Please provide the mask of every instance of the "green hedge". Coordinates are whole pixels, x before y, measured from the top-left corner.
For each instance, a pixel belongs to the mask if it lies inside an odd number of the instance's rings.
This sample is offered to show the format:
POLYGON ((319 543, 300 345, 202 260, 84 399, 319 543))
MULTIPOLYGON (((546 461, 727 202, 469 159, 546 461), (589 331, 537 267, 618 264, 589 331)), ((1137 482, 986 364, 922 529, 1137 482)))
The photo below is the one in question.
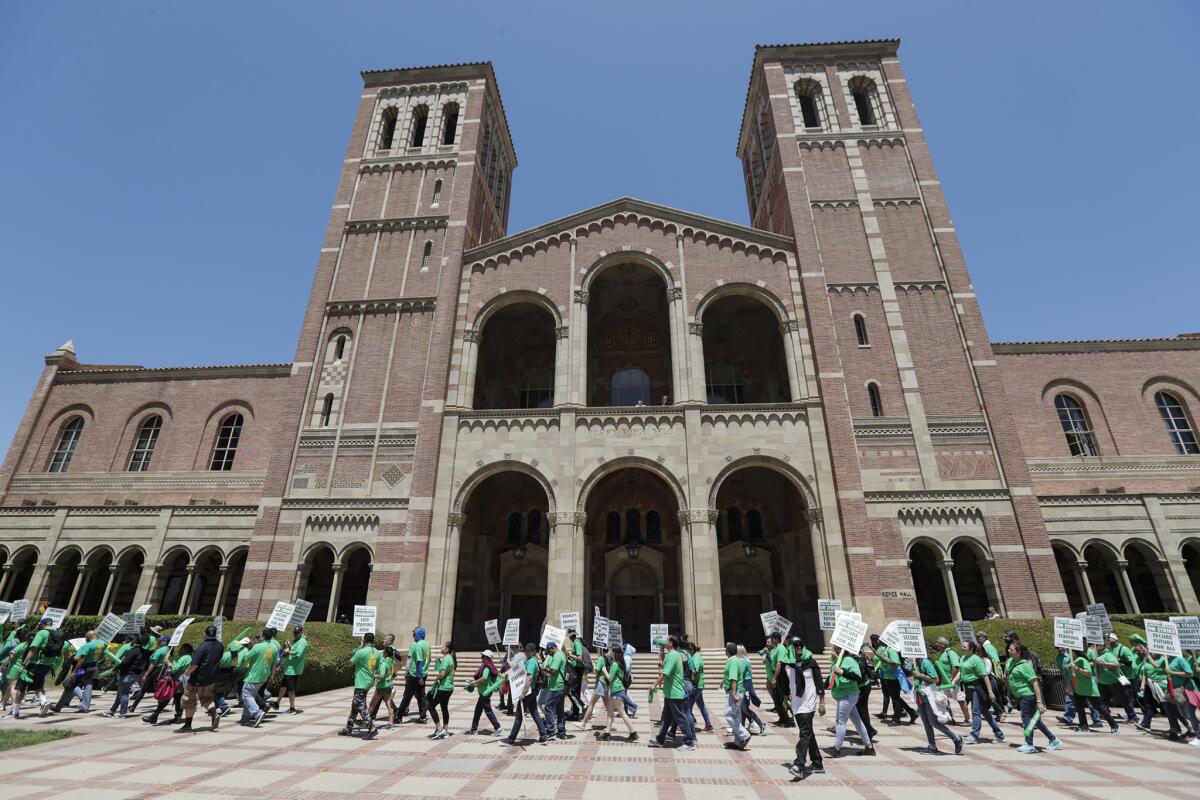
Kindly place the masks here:
MULTIPOLYGON (((976 631, 984 631, 999 650, 1003 648, 1004 631, 1014 630, 1024 644, 1037 654, 1044 668, 1055 668, 1057 650, 1054 644, 1053 619, 998 619, 972 622, 976 631)), ((1111 616, 1114 630, 1124 644, 1128 644, 1130 635, 1144 632, 1144 626, 1140 624, 1143 617, 1135 615, 1111 616)), ((939 637, 945 637, 957 648, 958 637, 952 624, 923 628, 928 647, 939 637)), ((1155 618, 1159 615, 1145 615, 1155 618)))
MULTIPOLYGON (((351 625, 309 621, 304 627, 309 646, 304 675, 300 683, 301 693, 310 693, 348 687, 353 684, 353 671, 349 662, 350 655, 358 645, 358 640, 351 636, 351 625)), ((82 615, 67 617, 60 628, 68 639, 81 637, 101 623, 103 617, 82 615)), ((225 620, 223 624, 224 643, 228 644, 232 637, 247 627, 251 627, 251 637, 264 627, 264 623, 233 620, 225 620)), ((198 645, 204 638, 203 632, 213 617, 197 617, 184 633, 183 641, 198 645)), ((165 634, 169 634, 185 617, 177 615, 151 615, 146 617, 146 626, 160 626, 165 634)), ((285 642, 291 639, 291 631, 281 632, 280 639, 285 642)))

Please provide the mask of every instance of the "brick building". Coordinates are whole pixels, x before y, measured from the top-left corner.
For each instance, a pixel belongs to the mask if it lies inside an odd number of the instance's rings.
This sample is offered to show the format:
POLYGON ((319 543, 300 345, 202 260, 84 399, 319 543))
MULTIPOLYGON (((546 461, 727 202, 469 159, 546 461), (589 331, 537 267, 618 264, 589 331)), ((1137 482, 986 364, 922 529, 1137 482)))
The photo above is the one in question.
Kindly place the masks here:
POLYGON ((506 235, 515 151, 489 63, 368 72, 292 364, 155 369, 81 363, 70 343, 51 354, 0 473, 0 598, 37 597, 87 613, 151 603, 159 609, 263 618, 278 599, 313 600, 315 618, 338 619, 363 602, 379 606, 383 627, 402 631, 417 623, 465 645, 481 639, 484 619, 519 617, 527 640, 547 614, 598 607, 623 623, 628 640, 645 641, 649 623, 664 621, 709 643, 760 638, 756 614, 773 607, 815 636, 817 597, 839 597, 869 618, 981 618, 989 605, 1012 617, 1064 614, 1095 598, 1114 610, 1200 610, 1200 457, 1194 430, 1200 403, 1200 338, 990 344, 893 40, 758 47, 738 139, 752 228, 626 197, 506 235))

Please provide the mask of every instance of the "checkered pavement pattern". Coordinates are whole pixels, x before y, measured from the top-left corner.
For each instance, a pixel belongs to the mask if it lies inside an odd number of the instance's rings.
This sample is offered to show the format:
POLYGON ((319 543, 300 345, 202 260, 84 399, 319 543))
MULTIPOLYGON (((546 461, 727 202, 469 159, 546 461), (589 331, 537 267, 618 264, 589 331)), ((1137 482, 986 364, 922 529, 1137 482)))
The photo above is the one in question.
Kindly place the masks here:
MULTIPOLYGON (((1022 738, 1016 721, 1004 724, 1008 742, 967 746, 963 755, 923 756, 916 751, 925 744, 922 726, 875 724, 880 732, 877 758, 825 758, 826 773, 793 783, 786 767, 794 755, 794 732, 772 727, 743 753, 724 749, 721 719, 713 718, 717 733, 700 734, 696 751, 654 750, 645 746, 659 709, 643 706, 635 722, 641 741, 599 740, 570 726, 572 739, 505 749, 493 736, 465 736, 475 697, 459 689, 451 701, 451 738, 435 741, 427 738, 434 728, 409 722, 369 740, 336 735, 349 710, 351 691, 343 690, 299 698, 300 716, 269 716, 257 730, 236 725, 236 713, 225 718, 218 733, 172 734, 177 725, 152 728, 135 717, 119 721, 74 713, 1 722, 4 728, 71 727, 83 736, 0 753, 0 798, 34 800, 83 790, 88 800, 171 798, 198 800, 243 797, 313 800, 353 796, 357 798, 582 798, 586 800, 730 800, 796 797, 819 790, 822 800, 1026 800, 1105 797, 1192 800, 1200 786, 1200 750, 1123 727, 1121 735, 1076 733, 1050 721, 1066 748, 1026 756, 1015 751, 1022 738)), ((831 715, 821 727, 821 744, 831 743, 831 715)), ((708 690, 706 696, 715 709, 720 691, 708 690)), ((105 708, 112 696, 98 698, 97 708, 105 708)), ((943 752, 953 749, 940 739, 943 752)))

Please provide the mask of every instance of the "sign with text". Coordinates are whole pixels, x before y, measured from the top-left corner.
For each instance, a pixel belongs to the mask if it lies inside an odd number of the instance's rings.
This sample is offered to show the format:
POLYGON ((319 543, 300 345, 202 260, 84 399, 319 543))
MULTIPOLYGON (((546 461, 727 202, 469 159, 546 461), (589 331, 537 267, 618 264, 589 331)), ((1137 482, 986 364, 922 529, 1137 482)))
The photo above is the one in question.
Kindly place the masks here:
POLYGON ((593 640, 593 646, 607 648, 609 645, 609 620, 597 613, 594 617, 593 640))
POLYGON ((580 612, 560 612, 560 627, 565 631, 573 630, 580 633, 580 612))
POLYGON ((836 612, 842 611, 842 601, 839 599, 818 599, 819 629, 833 631, 836 621, 836 612))
POLYGON ((1054 622, 1054 640, 1055 646, 1077 651, 1083 651, 1086 632, 1083 620, 1071 618, 1055 617, 1054 622))
POLYGON ((782 639, 786 639, 792 627, 793 623, 783 617, 776 611, 771 611, 760 614, 760 618, 764 631, 764 635, 770 635, 773 633, 778 633, 782 639))
POLYGON ((841 648, 845 652, 856 654, 860 651, 869 626, 860 619, 855 619, 844 615, 838 621, 830 638, 830 642, 833 646, 841 648))
POLYGON ((59 629, 67 614, 66 609, 58 608, 47 608, 43 614, 43 618, 48 618, 51 620, 50 629, 59 629))
POLYGON ((975 642, 976 638, 973 624, 969 621, 954 621, 955 630, 961 643, 971 642, 975 642))
POLYGON ((928 656, 923 629, 919 621, 900 620, 894 622, 900 641, 899 650, 904 657, 913 658, 924 658, 928 656))
POLYGON ((544 646, 552 642, 557 646, 561 648, 563 646, 566 636, 566 630, 561 628, 550 625, 545 625, 542 632, 540 643, 544 646))
POLYGON ((134 610, 134 619, 135 633, 140 632, 145 626, 145 619, 151 607, 150 604, 145 604, 134 610))
POLYGON ((181 643, 183 635, 187 628, 194 620, 194 618, 185 618, 175 629, 172 634, 169 644, 170 647, 176 647, 181 643))
POLYGON ((120 615, 109 612, 96 629, 97 638, 106 643, 111 643, 115 636, 121 633, 125 625, 125 619, 120 615))
POLYGON ((884 629, 879 635, 881 641, 891 649, 900 650, 901 638, 898 630, 896 621, 892 621, 887 624, 884 629))
POLYGON ((528 675, 526 668, 526 660, 524 654, 516 654, 509 660, 509 667, 506 674, 509 684, 511 698, 516 699, 520 698, 524 690, 528 675))
POLYGON ((1189 650, 1200 650, 1200 618, 1193 616, 1172 616, 1168 620, 1176 626, 1178 632, 1181 648, 1189 650))
POLYGON ((1086 606, 1086 611, 1089 616, 1097 616, 1101 618, 1102 630, 1105 634, 1114 630, 1104 603, 1094 603, 1086 606))
POLYGON ((280 601, 276 604, 266 624, 266 627, 274 628, 278 631, 284 629, 287 625, 295 610, 294 604, 280 601))
POLYGON ((650 626, 650 642, 651 650, 658 649, 665 650, 666 645, 666 641, 669 635, 669 628, 668 624, 662 623, 652 623, 650 626), (656 645, 655 642, 662 642, 662 645, 656 645))
POLYGON ((485 636, 485 640, 490 644, 502 643, 499 628, 498 619, 485 620, 484 626, 485 636))
POLYGON ((1148 650, 1154 654, 1173 656, 1182 656, 1182 651, 1178 629, 1173 622, 1150 619, 1143 619, 1145 627, 1148 650))
POLYGON ((1082 620, 1085 625, 1085 635, 1086 639, 1089 644, 1103 644, 1104 639, 1103 618, 1097 615, 1093 615, 1086 612, 1081 612, 1076 615, 1076 619, 1082 620))
POLYGON ((120 632, 121 634, 132 636, 137 633, 135 625, 135 617, 134 612, 130 611, 131 612, 124 612, 122 615, 123 626, 120 632))
POLYGON ((21 599, 14 602, 12 606, 11 615, 12 621, 18 623, 23 621, 28 617, 29 601, 26 599, 21 599))
POLYGON ((80 649, 87 641, 85 637, 80 637, 68 640, 68 643, 76 653, 80 649))
POLYGON ((224 617, 219 615, 214 618, 214 626, 216 629, 216 639, 219 641, 223 641, 223 627, 224 617))
POLYGON ((505 645, 520 645, 520 618, 511 618, 506 621, 506 625, 501 643, 505 645))
POLYGON ((624 648, 624 643, 622 629, 618 621, 609 619, 608 624, 608 643, 609 647, 613 647, 624 648))
POLYGON ((2 624, 8 620, 12 612, 13 604, 8 602, 0 602, 0 624, 2 624))
POLYGON ((352 636, 359 637, 367 633, 374 633, 376 629, 377 608, 373 606, 354 605, 352 636))
POLYGON ((294 609, 293 613, 288 623, 288 627, 303 626, 307 620, 313 607, 313 603, 302 599, 297 599, 293 605, 294 609))
POLYGON ((861 613, 854 611, 844 611, 840 610, 835 612, 834 619, 834 627, 836 628, 837 622, 844 618, 848 619, 861 620, 861 613))

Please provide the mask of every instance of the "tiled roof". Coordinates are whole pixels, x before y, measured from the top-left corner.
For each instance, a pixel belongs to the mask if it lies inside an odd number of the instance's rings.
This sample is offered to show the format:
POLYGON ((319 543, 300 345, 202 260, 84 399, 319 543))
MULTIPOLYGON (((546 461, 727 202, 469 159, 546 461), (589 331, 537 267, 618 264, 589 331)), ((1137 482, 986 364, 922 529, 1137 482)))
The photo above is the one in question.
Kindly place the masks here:
POLYGON ((1067 352, 1081 353, 1098 352, 1170 350, 1200 350, 1200 334, 1184 334, 1176 337, 1166 338, 1097 339, 1077 340, 1053 340, 998 342, 992 342, 993 351, 998 354, 1060 353, 1067 352))

